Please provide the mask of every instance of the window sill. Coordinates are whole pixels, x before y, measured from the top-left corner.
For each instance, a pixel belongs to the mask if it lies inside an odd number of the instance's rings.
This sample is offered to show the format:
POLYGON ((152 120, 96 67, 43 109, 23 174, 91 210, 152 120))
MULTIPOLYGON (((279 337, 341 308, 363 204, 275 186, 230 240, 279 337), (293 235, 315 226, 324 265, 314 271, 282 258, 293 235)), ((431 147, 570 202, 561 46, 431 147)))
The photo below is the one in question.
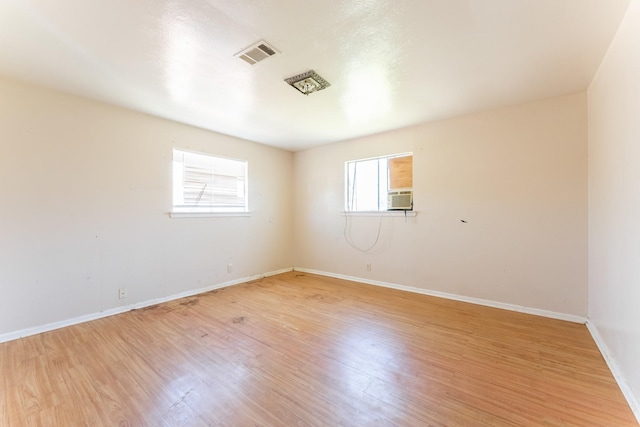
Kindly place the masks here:
POLYGON ((379 217, 414 217, 417 215, 417 211, 407 210, 408 211, 400 210, 394 210, 392 211, 343 211, 342 214, 346 216, 379 217))
POLYGON ((219 217, 250 217, 252 212, 169 212, 170 218, 196 218, 219 217))

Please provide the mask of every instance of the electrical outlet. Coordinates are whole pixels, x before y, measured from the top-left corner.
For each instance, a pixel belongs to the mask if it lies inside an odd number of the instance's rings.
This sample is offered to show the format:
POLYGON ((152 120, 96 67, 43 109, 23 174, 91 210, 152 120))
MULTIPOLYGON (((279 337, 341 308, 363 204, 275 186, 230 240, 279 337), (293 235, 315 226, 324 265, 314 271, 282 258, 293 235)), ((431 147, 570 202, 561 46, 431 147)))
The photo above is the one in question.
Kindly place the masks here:
POLYGON ((227 272, 230 273, 233 271, 232 264, 227 264, 227 272))
POLYGON ((366 271, 371 271, 372 266, 371 263, 367 263, 366 266, 366 271))
POLYGON ((126 288, 120 288, 118 293, 119 299, 124 299, 128 297, 128 292, 126 288))

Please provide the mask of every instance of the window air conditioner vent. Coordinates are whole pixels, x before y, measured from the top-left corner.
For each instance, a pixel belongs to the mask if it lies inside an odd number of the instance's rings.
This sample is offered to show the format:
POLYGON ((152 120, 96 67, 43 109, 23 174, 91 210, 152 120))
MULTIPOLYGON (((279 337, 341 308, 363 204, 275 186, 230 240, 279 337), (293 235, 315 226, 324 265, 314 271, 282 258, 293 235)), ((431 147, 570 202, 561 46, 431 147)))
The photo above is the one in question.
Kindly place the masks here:
POLYGON ((264 41, 259 41, 251 46, 234 55, 234 56, 239 58, 252 65, 265 59, 276 54, 277 50, 273 47, 269 45, 264 41))
POLYGON ((413 210, 412 190, 403 190, 401 191, 392 191, 388 192, 388 210, 413 210))

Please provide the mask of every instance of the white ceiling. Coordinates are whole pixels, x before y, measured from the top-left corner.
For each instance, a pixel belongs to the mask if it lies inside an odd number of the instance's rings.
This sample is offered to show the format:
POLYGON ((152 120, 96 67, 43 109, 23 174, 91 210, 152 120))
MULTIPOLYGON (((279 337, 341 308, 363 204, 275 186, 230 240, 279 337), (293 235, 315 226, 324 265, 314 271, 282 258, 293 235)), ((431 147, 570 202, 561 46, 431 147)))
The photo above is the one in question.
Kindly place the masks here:
POLYGON ((221 0, 0 0, 0 74, 223 133, 291 150, 295 150, 486 109, 586 90, 627 8, 628 0, 221 0), (306 97, 285 83, 283 79, 313 69, 333 86, 306 97), (233 55, 262 38, 282 52, 252 67, 233 55))

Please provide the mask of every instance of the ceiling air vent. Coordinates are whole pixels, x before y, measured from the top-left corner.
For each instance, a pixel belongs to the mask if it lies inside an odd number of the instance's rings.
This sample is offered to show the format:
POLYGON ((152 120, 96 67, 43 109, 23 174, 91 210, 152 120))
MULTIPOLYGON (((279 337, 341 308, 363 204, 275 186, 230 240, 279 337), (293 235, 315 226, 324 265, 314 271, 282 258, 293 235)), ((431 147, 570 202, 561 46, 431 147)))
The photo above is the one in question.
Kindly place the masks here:
POLYGON ((271 56, 275 55, 278 51, 263 40, 258 42, 246 49, 234 55, 234 56, 239 58, 243 60, 251 65, 253 65, 271 56))

